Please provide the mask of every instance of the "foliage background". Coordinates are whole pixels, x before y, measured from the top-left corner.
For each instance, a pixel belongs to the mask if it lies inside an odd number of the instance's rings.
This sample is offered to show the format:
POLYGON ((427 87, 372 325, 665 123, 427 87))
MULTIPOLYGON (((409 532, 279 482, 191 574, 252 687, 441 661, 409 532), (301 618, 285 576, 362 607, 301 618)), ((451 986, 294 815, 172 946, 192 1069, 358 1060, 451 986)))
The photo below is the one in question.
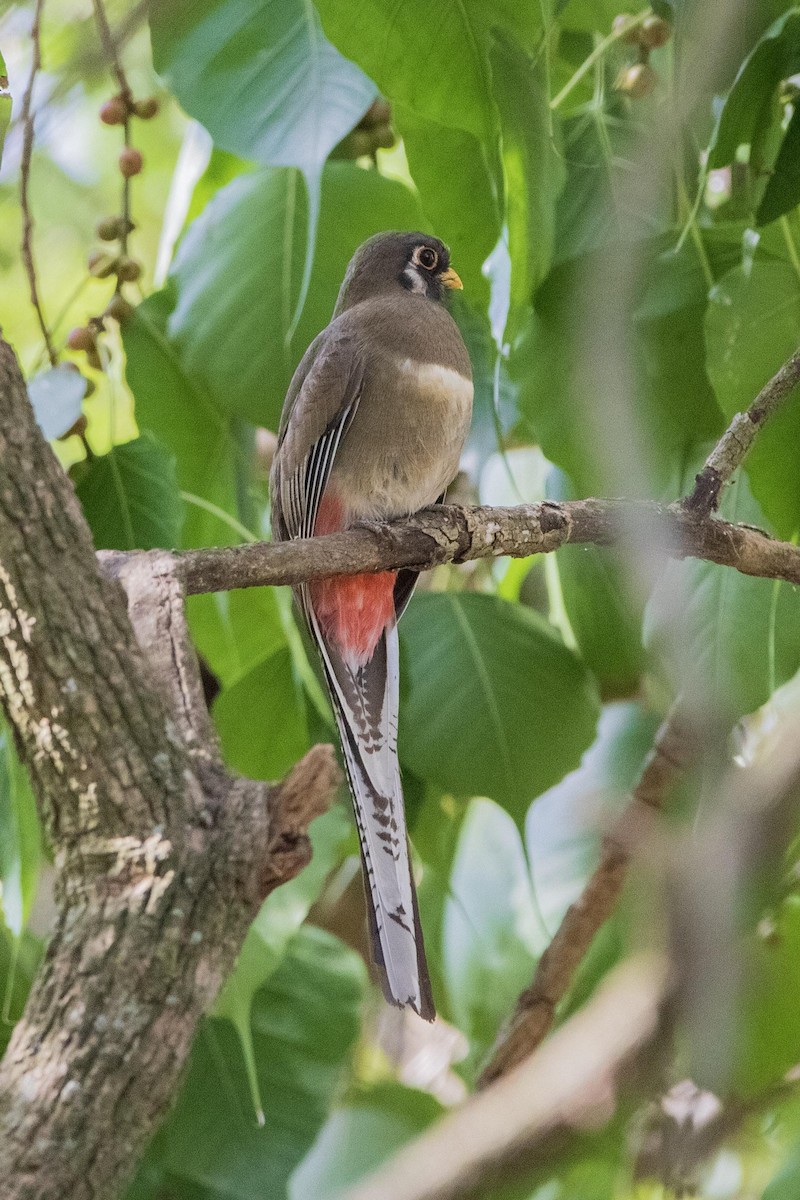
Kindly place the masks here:
MULTIPOLYGON (((658 78, 652 95, 635 100, 613 86, 638 51, 610 32, 618 0, 468 0, 438 7, 419 0, 198 0, 108 7, 135 95, 159 95, 159 117, 133 126, 146 168, 133 182, 133 252, 144 273, 126 292, 136 311, 101 335, 103 371, 64 347, 67 330, 103 312, 114 285, 86 274, 97 219, 119 210, 118 133, 97 121, 98 107, 113 91, 87 0, 47 0, 37 89, 33 200, 41 293, 62 359, 77 363, 96 388, 83 402, 91 460, 76 435, 54 444, 73 477, 98 547, 205 546, 268 535, 267 464, 286 384, 307 343, 328 321, 348 258, 363 239, 382 228, 430 228, 447 241, 466 288, 455 309, 476 370, 476 413, 457 494, 485 504, 604 493, 672 499, 688 488, 708 445, 800 342, 799 108, 800 11, 778 0, 752 0, 703 74, 692 60, 692 5, 659 5, 675 34, 649 57, 658 78), (379 93, 390 101, 393 138, 359 124, 379 93), (608 383, 621 370, 626 382, 621 410, 608 383), (613 346, 597 341, 602 328, 625 331, 613 346)), ((130 1193, 132 1199, 332 1198, 467 1094, 503 1020, 596 860, 601 834, 622 806, 659 721, 679 687, 696 690, 756 760, 778 715, 798 706, 799 598, 793 589, 703 563, 661 565, 607 550, 569 547, 543 559, 437 569, 403 620, 401 752, 426 936, 442 1024, 430 1031, 384 1008, 366 974, 356 842, 346 800, 315 824, 313 864, 265 904, 213 1014, 201 1029, 178 1106, 154 1142, 130 1193)), ((252 777, 279 778, 314 741, 333 737, 328 707, 286 594, 258 591, 192 599, 189 616, 198 650, 219 684, 212 709, 229 762, 252 777)), ((757 1097, 800 1060, 800 914, 789 862, 749 886, 740 935, 749 971, 704 1056, 702 1018, 681 1032, 672 1072, 728 1097, 757 1097)), ((25 779, 6 735, 0 741, 3 1041, 21 1007, 46 931, 50 870, 25 779)), ((700 1195, 783 1198, 800 1188, 800 1108, 791 1097, 765 1105, 702 1173, 700 1195)), ((795 539, 800 525, 797 402, 776 419, 724 498, 723 515, 795 539)), ((661 1195, 660 1187, 630 1178, 637 1125, 616 1121, 587 1145, 586 1154, 501 1193, 540 1200, 661 1195)), ((47 368, 19 254, 20 125, 12 119, 0 170, 0 320, 33 380, 47 368)), ((565 1013, 581 1004, 615 962, 666 937, 644 866, 587 960, 565 1013)), ((0 16, 0 40, 17 116, 30 59, 31 5, 13 4, 0 16)), ((78 412, 63 371, 33 386, 50 433, 64 433, 78 412)), ((693 828, 715 796, 706 772, 683 786, 670 814, 676 832, 693 828)))

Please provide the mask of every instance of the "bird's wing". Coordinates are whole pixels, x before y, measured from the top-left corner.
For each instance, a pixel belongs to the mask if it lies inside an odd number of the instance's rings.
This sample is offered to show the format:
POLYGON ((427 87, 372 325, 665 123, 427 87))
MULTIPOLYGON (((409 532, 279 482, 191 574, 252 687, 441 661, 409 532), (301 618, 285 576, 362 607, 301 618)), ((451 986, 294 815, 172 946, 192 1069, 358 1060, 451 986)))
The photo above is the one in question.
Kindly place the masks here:
MULTIPOLYGON (((361 666, 348 662, 323 629, 314 608, 309 584, 296 589, 307 624, 319 651, 341 739, 349 785, 353 798, 366 884, 373 954, 388 1001, 410 1006, 429 1021, 435 1016, 410 865, 397 751, 397 726, 399 695, 399 657, 396 624, 393 620, 383 633, 370 660, 361 666)), ((321 500, 340 444, 357 409, 363 387, 364 367, 351 340, 340 336, 316 348, 289 392, 272 476, 274 533, 280 538, 313 537, 321 500)))

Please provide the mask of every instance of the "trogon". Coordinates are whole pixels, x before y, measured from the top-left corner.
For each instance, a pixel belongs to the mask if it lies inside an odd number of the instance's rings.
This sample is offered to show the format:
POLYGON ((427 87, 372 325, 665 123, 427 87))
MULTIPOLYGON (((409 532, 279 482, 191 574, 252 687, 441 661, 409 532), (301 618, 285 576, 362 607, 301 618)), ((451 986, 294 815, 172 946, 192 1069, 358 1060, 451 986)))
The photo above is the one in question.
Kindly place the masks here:
MULTIPOLYGON (((412 233, 380 233, 358 248, 347 269, 331 322, 311 344, 295 372, 285 400, 271 477, 273 536, 279 540, 316 536, 349 528, 360 521, 404 517, 441 500, 456 471, 471 419, 473 388, 470 360, 457 326, 446 307, 447 290, 462 287, 444 244, 434 236, 412 233)), ((402 570, 369 575, 331 577, 296 588, 298 602, 319 652, 338 727, 359 832, 373 954, 387 1000, 432 1021, 435 1014, 411 870, 397 751, 398 701, 398 620, 412 594, 417 573, 402 570)))

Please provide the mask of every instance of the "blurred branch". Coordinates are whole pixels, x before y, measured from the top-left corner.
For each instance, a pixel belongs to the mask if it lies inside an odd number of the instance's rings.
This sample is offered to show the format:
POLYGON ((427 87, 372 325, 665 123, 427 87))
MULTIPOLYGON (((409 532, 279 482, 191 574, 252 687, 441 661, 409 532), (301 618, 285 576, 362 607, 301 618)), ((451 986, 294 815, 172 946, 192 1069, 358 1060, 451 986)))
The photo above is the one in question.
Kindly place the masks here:
MULTIPOLYGON (((800 583, 800 549, 756 529, 697 515, 676 505, 668 507, 648 502, 590 499, 556 503, 550 501, 513 507, 481 507, 439 506, 394 522, 364 524, 345 532, 281 543, 253 543, 233 547, 198 549, 175 554, 175 561, 187 595, 259 586, 294 585, 324 576, 381 572, 405 567, 424 570, 440 564, 501 556, 522 557, 554 551, 565 544, 615 545, 624 541, 634 524, 642 539, 649 536, 674 558, 694 557, 732 567, 747 575, 800 583)), ((117 552, 109 557, 119 559, 146 552, 117 552)))
POLYGON ((490 1089, 473 1097, 460 1110, 446 1117, 404 1149, 382 1169, 345 1195, 348 1200, 463 1200, 485 1196, 492 1186, 523 1169, 528 1173, 547 1165, 556 1153, 563 1154, 571 1141, 612 1115, 621 1088, 636 1082, 646 1069, 659 1038, 661 1011, 668 992, 667 968, 663 959, 641 956, 616 969, 588 1004, 562 1027, 533 1056, 490 1089))
POLYGON ((707 516, 718 508, 721 490, 744 461, 752 446, 760 429, 780 408, 800 381, 800 348, 792 356, 766 384, 745 413, 737 413, 709 456, 701 472, 697 475, 694 489, 684 502, 686 509, 707 516))
POLYGON ((689 719, 678 700, 658 731, 628 805, 611 832, 604 838, 599 862, 577 901, 569 907, 556 933, 538 963, 532 983, 519 997, 514 1013, 500 1034, 490 1060, 482 1072, 478 1086, 486 1087, 521 1063, 540 1045, 554 1022, 558 1005, 570 989, 580 964, 599 930, 612 913, 625 883, 631 856, 651 828, 653 816, 661 809, 671 785, 697 757, 698 741, 696 722, 689 719))
MULTIPOLYGON (((131 117, 134 101, 132 92, 120 58, 117 43, 112 34, 102 0, 93 0, 95 19, 104 54, 119 86, 119 96, 125 110, 125 117, 123 125, 123 143, 125 148, 131 147, 131 117)), ((125 257, 128 253, 128 243, 131 226, 131 177, 127 174, 122 175, 120 252, 125 257)), ((121 278, 117 275, 116 292, 121 292, 121 278)))
POLYGON ((20 204, 22 215, 21 255, 28 279, 31 304, 35 310, 51 365, 56 366, 58 359, 40 301, 33 250, 33 221, 30 204, 30 176, 34 139, 35 116, 33 110, 33 95, 36 78, 41 68, 41 22, 44 0, 36 0, 31 31, 32 58, 30 72, 22 102, 21 122, 23 127, 20 172, 20 204))

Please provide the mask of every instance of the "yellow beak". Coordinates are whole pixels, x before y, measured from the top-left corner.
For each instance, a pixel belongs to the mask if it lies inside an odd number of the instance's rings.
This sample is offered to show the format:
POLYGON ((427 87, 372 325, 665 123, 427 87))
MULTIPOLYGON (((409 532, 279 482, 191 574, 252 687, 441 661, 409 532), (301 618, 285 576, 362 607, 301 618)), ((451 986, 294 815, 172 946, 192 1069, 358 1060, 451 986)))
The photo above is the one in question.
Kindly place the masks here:
POLYGON ((447 287, 452 289, 463 290, 463 284, 459 276, 453 268, 449 268, 440 275, 441 282, 447 287))

